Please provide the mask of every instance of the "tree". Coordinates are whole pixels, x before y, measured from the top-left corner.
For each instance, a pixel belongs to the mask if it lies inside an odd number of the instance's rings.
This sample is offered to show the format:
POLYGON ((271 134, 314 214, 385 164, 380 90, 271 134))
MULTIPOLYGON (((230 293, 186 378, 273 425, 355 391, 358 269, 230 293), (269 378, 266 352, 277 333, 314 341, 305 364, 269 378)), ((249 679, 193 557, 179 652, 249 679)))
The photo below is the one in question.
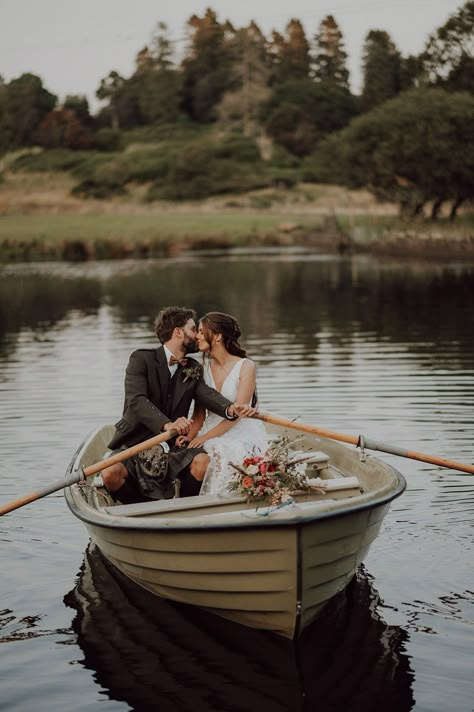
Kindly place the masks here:
POLYGON ((8 127, 10 147, 33 145, 36 130, 43 117, 56 106, 57 97, 44 88, 41 79, 35 75, 27 73, 5 85, 4 92, 4 108, 5 114, 4 121, 8 127))
POLYGON ((208 7, 202 19, 194 14, 187 23, 190 29, 190 39, 187 54, 182 63, 183 89, 183 106, 186 112, 192 119, 204 123, 214 121, 217 116, 216 107, 227 90, 235 88, 235 79, 231 71, 233 60, 232 54, 229 44, 229 38, 233 37, 235 30, 229 22, 222 24, 218 22, 216 13, 208 7))
POLYGON ((4 82, 2 77, 0 75, 0 152, 7 150, 12 143, 12 118, 9 114, 8 109, 8 92, 6 84, 4 82))
POLYGON ((363 50, 363 77, 362 106, 366 111, 397 95, 400 90, 400 54, 387 32, 379 30, 371 30, 367 35, 363 50))
POLYGON ((356 119, 331 141, 332 157, 328 156, 326 144, 326 159, 337 166, 338 173, 349 187, 368 187, 378 197, 398 202, 402 213, 413 215, 420 214, 427 202, 432 201, 432 217, 436 218, 443 201, 451 201, 453 218, 461 202, 474 198, 474 98, 467 93, 449 93, 441 89, 429 88, 408 91, 356 119))
MULTIPOLYGON (((342 128, 356 115, 358 111, 356 101, 349 91, 340 85, 332 82, 315 82, 309 79, 301 79, 286 82, 275 87, 270 100, 267 105, 268 121, 273 124, 275 112, 279 113, 279 106, 286 104, 299 108, 311 123, 313 128, 311 135, 314 142, 325 135, 342 128)), ((311 146, 311 141, 306 141, 305 145, 313 151, 315 143, 311 146)), ((287 117, 290 113, 286 110, 283 114, 287 117)), ((278 123, 282 120, 279 118, 278 123)))
POLYGON ((400 91, 404 91, 419 86, 423 69, 421 56, 410 55, 406 57, 401 57, 400 70, 400 91))
POLYGON ((274 141, 296 155, 301 156, 309 155, 314 149, 318 139, 318 135, 317 130, 310 116, 302 109, 298 106, 287 102, 283 102, 274 110, 267 123, 267 131, 274 141))
POLYGON ((217 108, 219 119, 225 123, 242 129, 246 135, 251 136, 259 133, 259 124, 262 108, 269 98, 270 94, 269 84, 270 76, 270 69, 266 47, 266 41, 260 29, 255 23, 251 22, 249 26, 236 31, 230 46, 233 58, 232 69, 234 89, 227 91, 223 97, 217 108))
POLYGON ((172 44, 168 34, 168 29, 165 23, 159 22, 152 38, 151 48, 146 47, 139 52, 136 59, 136 70, 130 81, 133 83, 136 92, 138 108, 140 113, 139 122, 146 124, 156 124, 176 121, 180 113, 181 93, 181 78, 173 63, 173 55, 172 44))
POLYGON ((332 15, 328 15, 321 21, 318 33, 315 38, 316 47, 316 51, 313 62, 313 73, 316 80, 333 82, 346 88, 349 86, 349 72, 347 68, 347 55, 345 51, 342 33, 337 23, 332 15))
POLYGON ((120 128, 119 111, 119 103, 120 95, 123 89, 125 82, 124 78, 117 72, 113 69, 108 76, 102 79, 99 87, 96 92, 97 99, 108 101, 112 118, 112 128, 116 130, 120 128))
POLYGON ((308 41, 306 37, 304 29, 300 21, 296 19, 291 19, 287 25, 284 35, 274 31, 272 34, 272 41, 269 47, 269 54, 272 59, 273 69, 273 83, 277 84, 292 79, 308 78, 310 70, 310 50, 308 41))
POLYGON ((452 15, 444 25, 433 33, 429 38, 421 59, 425 75, 428 82, 436 85, 440 85, 453 91, 464 90, 474 92, 474 0, 469 0, 456 13, 452 15))
POLYGON ((66 109, 59 109, 48 113, 41 122, 35 134, 35 139, 40 145, 51 149, 58 148, 81 149, 85 150, 91 148, 94 144, 94 139, 91 133, 79 120, 73 111, 66 109))
POLYGON ((92 124, 92 118, 90 114, 88 101, 85 96, 75 95, 67 95, 62 108, 66 110, 72 111, 80 123, 84 126, 90 127, 92 124))

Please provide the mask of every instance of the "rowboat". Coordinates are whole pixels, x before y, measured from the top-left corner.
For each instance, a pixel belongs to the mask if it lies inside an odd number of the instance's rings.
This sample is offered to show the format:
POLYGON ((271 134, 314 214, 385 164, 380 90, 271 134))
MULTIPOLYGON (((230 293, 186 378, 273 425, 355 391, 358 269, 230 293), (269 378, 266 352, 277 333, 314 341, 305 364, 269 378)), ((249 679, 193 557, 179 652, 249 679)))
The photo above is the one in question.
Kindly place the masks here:
MULTIPOLYGON (((313 622, 327 603, 350 582, 378 534, 391 501, 404 491, 406 483, 402 475, 388 464, 368 455, 361 458, 358 452, 324 437, 267 424, 270 438, 287 437, 296 451, 311 454, 311 476, 317 475, 324 487, 324 493, 296 493, 288 506, 260 506, 236 496, 224 498, 207 495, 124 505, 114 504, 99 482, 78 482, 64 489, 66 500, 71 512, 84 523, 93 541, 108 561, 129 578, 160 597, 196 606, 219 616, 253 628, 269 630, 287 638, 295 638, 313 622)), ((78 449, 70 464, 66 476, 103 458, 114 427, 106 424, 93 432, 78 449)))

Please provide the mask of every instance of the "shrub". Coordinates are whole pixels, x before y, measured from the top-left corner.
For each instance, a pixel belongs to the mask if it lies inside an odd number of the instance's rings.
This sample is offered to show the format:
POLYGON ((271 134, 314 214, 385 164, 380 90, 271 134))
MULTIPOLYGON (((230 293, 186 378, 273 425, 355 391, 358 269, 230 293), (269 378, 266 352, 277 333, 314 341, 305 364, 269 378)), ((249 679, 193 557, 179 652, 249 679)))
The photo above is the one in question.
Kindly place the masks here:
POLYGON ((100 128, 95 135, 95 146, 98 151, 108 152, 117 151, 121 146, 121 135, 119 131, 111 128, 100 128))
POLYGON ((215 154, 216 158, 231 159, 244 162, 253 162, 261 160, 260 153, 255 141, 241 134, 236 133, 228 136, 220 143, 215 147, 215 154))
POLYGON ((134 151, 128 154, 124 158, 124 163, 126 167, 127 175, 127 180, 133 180, 142 183, 153 181, 166 177, 168 175, 172 161, 167 152, 152 152, 154 153, 134 151))
POLYGON ((20 155, 11 165, 11 169, 15 171, 40 172, 68 171, 81 165, 90 156, 90 152, 82 151, 75 151, 67 149, 56 149, 45 151, 41 150, 20 155))

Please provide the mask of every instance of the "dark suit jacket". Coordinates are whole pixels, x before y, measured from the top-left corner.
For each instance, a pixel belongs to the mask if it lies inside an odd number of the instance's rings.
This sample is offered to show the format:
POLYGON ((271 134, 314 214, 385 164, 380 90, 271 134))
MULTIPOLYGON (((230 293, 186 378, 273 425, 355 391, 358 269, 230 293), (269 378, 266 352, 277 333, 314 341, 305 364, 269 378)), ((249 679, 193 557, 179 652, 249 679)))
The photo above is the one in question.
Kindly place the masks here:
POLYGON ((170 384, 171 379, 164 349, 162 346, 156 349, 140 349, 131 354, 125 375, 125 396, 123 416, 115 425, 116 431, 109 445, 110 450, 124 446, 128 447, 160 433, 166 423, 188 415, 192 400, 196 400, 209 410, 218 414, 222 417, 226 417, 226 409, 231 403, 219 393, 205 384, 202 377, 202 367, 196 360, 189 358, 184 370, 193 367, 200 371, 199 378, 187 378, 183 373, 183 367, 179 365, 174 380, 174 391, 170 384))

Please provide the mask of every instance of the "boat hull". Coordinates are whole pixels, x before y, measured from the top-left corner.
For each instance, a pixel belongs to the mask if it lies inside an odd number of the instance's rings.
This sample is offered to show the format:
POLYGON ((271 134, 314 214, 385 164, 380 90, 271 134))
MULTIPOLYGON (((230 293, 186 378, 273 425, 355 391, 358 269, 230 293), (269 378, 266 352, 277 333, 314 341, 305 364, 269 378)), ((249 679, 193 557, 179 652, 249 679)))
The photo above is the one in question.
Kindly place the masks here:
POLYGON ((367 492, 347 505, 343 502, 307 502, 301 513, 282 513, 260 517, 254 506, 228 505, 228 515, 224 505, 202 519, 189 513, 183 517, 155 515, 143 508, 140 516, 114 517, 112 506, 105 512, 94 512, 73 486, 65 496, 73 512, 83 520, 93 540, 107 559, 129 578, 160 597, 197 606, 225 618, 250 627, 269 630, 288 638, 293 638, 314 621, 325 604, 350 582, 378 534, 391 499, 402 491, 405 483, 386 465, 394 482, 390 488, 381 483, 384 496, 373 497, 367 492))

